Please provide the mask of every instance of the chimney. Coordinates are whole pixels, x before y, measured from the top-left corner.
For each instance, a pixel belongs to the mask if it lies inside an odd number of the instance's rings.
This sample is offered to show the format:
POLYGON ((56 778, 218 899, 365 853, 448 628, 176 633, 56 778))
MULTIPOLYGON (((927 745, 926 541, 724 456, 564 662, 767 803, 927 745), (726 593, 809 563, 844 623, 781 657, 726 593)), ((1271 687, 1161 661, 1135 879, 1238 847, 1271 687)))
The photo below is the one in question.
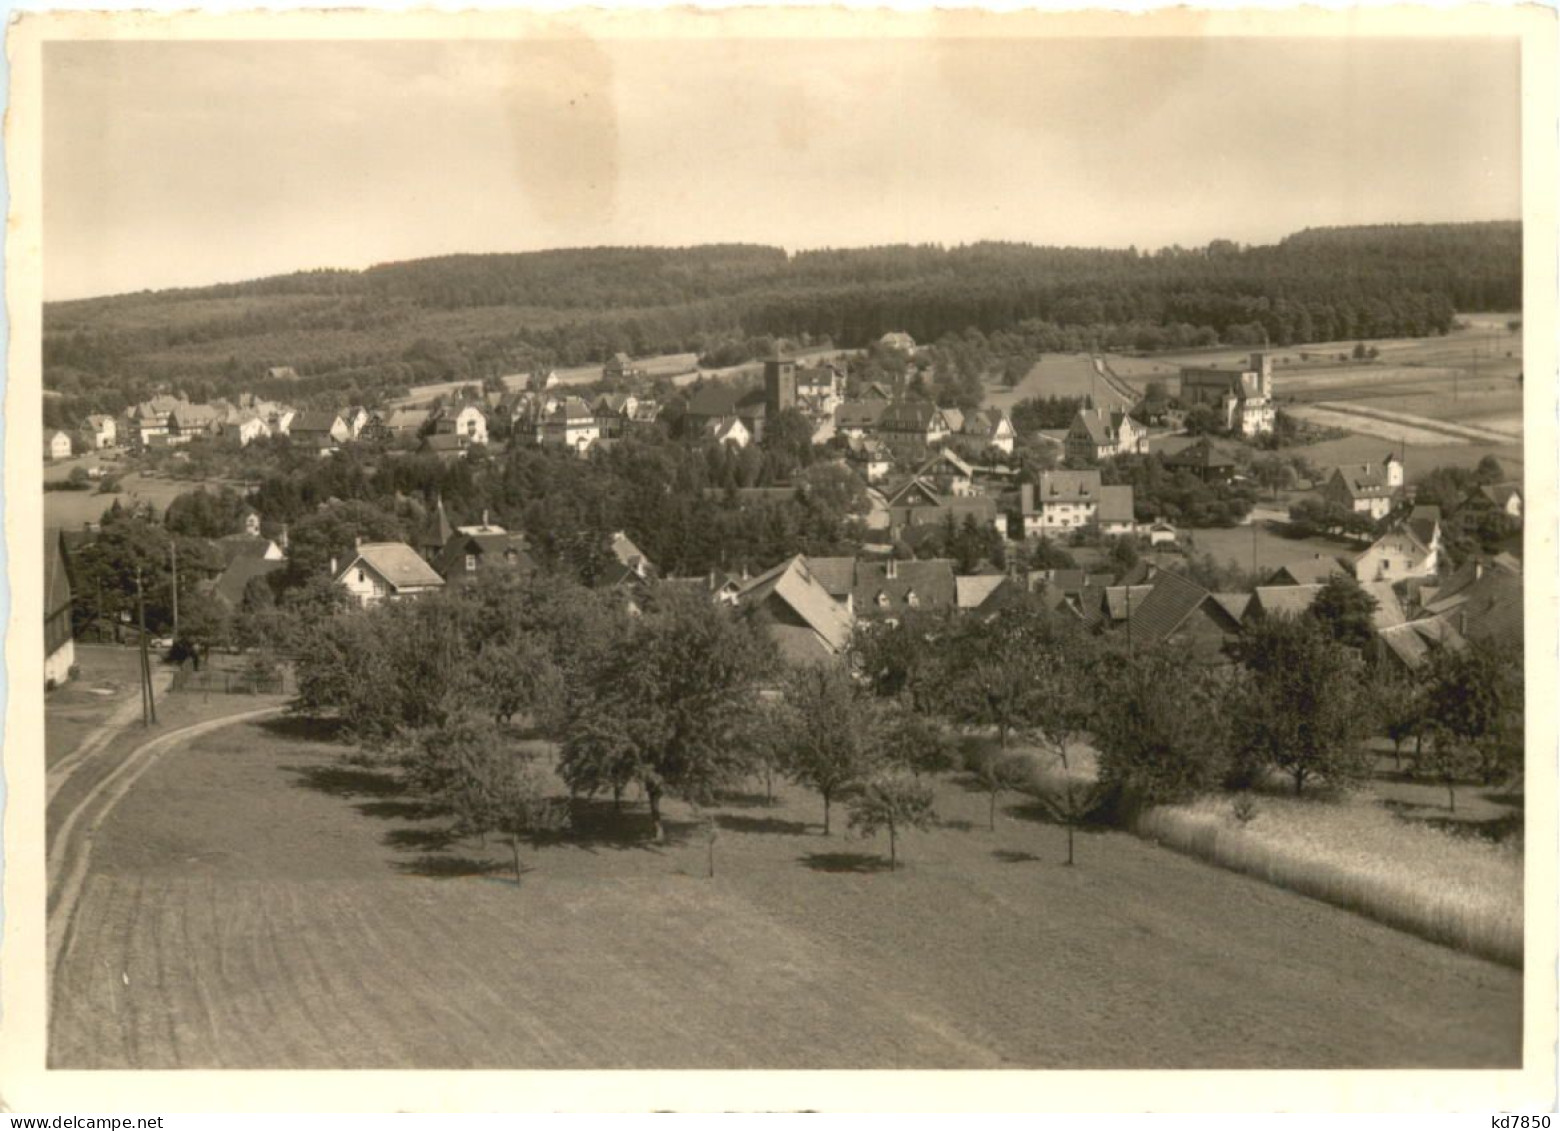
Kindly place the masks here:
POLYGON ((489 512, 487 508, 484 508, 482 512, 482 525, 485 529, 489 524, 489 512))
POLYGON ((330 574, 333 579, 339 574, 338 564, 338 559, 333 555, 330 560, 330 574))
POLYGON ((898 573, 898 564, 897 559, 891 556, 887 559, 886 566, 886 575, 887 579, 892 580, 897 579, 898 573))
POLYGON ((358 550, 361 546, 362 540, 360 536, 354 536, 354 550, 358 550))

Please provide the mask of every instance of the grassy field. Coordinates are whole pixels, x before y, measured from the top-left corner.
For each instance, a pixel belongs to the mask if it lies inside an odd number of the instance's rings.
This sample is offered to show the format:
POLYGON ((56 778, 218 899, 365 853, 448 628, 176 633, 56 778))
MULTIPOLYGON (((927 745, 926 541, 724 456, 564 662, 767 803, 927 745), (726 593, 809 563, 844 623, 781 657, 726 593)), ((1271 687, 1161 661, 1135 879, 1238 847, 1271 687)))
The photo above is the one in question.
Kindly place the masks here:
POLYGON ((1248 525, 1229 528, 1204 528, 1182 531, 1179 540, 1183 548, 1189 552, 1210 554, 1220 566, 1232 561, 1243 570, 1256 569, 1265 574, 1283 565, 1312 558, 1318 554, 1330 557, 1348 556, 1357 552, 1363 547, 1358 543, 1321 537, 1297 539, 1280 535, 1272 523, 1258 521, 1248 525))
POLYGON ((75 647, 76 663, 80 670, 78 677, 47 694, 45 701, 46 720, 45 741, 46 765, 51 766, 75 749, 86 736, 103 723, 127 701, 139 701, 139 671, 138 652, 132 648, 104 645, 85 645, 78 642, 75 647))
POLYGON ((444 820, 382 773, 340 763, 339 751, 296 723, 244 724, 164 756, 101 828, 74 935, 54 985, 51 1067, 940 1068, 1013 1066, 1063 1068, 1516 1066, 1521 1058, 1521 978, 1517 973, 1115 832, 1080 837, 1078 868, 1060 867, 1066 834, 1011 798, 988 833, 985 796, 951 780, 939 784, 940 828, 904 838, 902 871, 884 870, 885 842, 820 836, 818 800, 786 789, 770 807, 760 795, 729 796, 717 809, 716 877, 705 877, 707 847, 682 806, 671 806, 671 842, 655 848, 636 838, 643 811, 614 822, 608 805, 581 807, 569 841, 532 854, 520 887, 502 869, 506 848, 448 841, 444 820))
POLYGON ((1401 821, 1369 793, 1333 803, 1263 795, 1255 818, 1244 825, 1233 816, 1228 798, 1208 798, 1189 805, 1151 809, 1140 820, 1139 831, 1161 842, 1204 859, 1364 913, 1401 928, 1520 969, 1523 955, 1523 857, 1519 850, 1436 828, 1423 820, 1401 821))
MULTIPOLYGON (((97 522, 116 499, 126 508, 142 502, 150 502, 161 514, 173 499, 182 494, 204 488, 216 488, 221 484, 200 481, 173 479, 162 476, 148 477, 139 473, 129 473, 121 478, 119 492, 104 494, 98 493, 95 485, 88 491, 47 491, 43 495, 45 528, 80 528, 84 522, 97 522)), ((73 461, 62 468, 57 465, 49 469, 46 478, 63 478, 77 461, 73 461)))

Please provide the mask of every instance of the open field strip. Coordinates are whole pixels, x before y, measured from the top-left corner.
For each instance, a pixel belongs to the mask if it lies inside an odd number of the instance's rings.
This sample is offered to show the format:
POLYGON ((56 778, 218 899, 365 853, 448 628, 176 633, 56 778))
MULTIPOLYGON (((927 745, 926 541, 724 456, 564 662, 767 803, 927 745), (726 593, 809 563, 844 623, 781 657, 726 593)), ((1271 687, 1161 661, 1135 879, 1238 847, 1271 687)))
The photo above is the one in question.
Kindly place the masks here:
POLYGON ((203 721, 159 736, 132 750, 113 770, 96 783, 50 832, 50 843, 47 857, 49 929, 49 970, 55 971, 69 937, 75 905, 91 861, 94 834, 137 780, 168 750, 220 727, 280 714, 285 707, 275 706, 203 721))
POLYGON ((1150 809, 1138 821, 1138 832, 1180 851, 1354 911, 1435 941, 1520 969, 1523 961, 1523 857, 1516 850, 1398 820, 1365 796, 1334 804, 1262 795, 1255 818, 1244 826, 1233 816, 1229 799, 1205 799, 1191 804, 1150 809))
MULTIPOLYGON (((1300 420, 1326 427, 1339 428, 1393 442, 1403 441, 1417 446, 1436 445, 1457 445, 1470 442, 1470 437, 1451 434, 1438 428, 1432 429, 1360 415, 1352 411, 1308 406, 1288 406, 1287 411, 1300 420)), ((1501 437, 1500 443, 1510 443, 1510 437, 1501 437)))
MULTIPOLYGON (((126 698, 117 704, 109 715, 89 733, 76 749, 48 768, 46 775, 46 801, 51 803, 80 767, 135 722, 143 707, 140 695, 134 699, 126 698)), ((153 671, 152 682, 154 696, 160 701, 173 681, 172 670, 159 668, 153 671)))
POLYGON ((1521 1063, 1520 974, 1116 831, 1079 834, 1077 868, 1062 867, 1066 833, 1010 794, 988 830, 988 796, 958 776, 935 779, 940 826, 902 838, 900 871, 886 871, 884 837, 820 836, 818 798, 783 785, 770 805, 761 794, 728 794, 700 814, 669 804, 667 844, 645 842, 643 806, 582 802, 565 841, 524 855, 528 871, 518 888, 505 865, 507 846, 448 839, 448 821, 389 772, 342 764, 341 750, 295 719, 216 729, 157 762, 104 823, 76 917, 78 931, 55 976, 49 1050, 51 1068, 859 1068, 1496 1067, 1521 1063), (699 816, 717 820, 717 876, 708 878, 699 816))
POLYGON ((1316 407, 1394 423, 1402 423, 1414 427, 1478 441, 1497 443, 1522 439, 1520 426, 1514 431, 1492 428, 1489 424, 1471 425, 1437 420, 1416 414, 1379 408, 1361 406, 1356 403, 1316 402, 1316 407))

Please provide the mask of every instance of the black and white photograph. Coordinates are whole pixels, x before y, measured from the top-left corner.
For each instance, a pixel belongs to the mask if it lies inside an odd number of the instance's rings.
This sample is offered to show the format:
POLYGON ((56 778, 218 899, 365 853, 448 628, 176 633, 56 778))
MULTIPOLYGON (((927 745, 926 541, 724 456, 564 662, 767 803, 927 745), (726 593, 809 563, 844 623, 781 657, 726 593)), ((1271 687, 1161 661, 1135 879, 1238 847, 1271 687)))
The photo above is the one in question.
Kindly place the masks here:
MULTIPOLYGON (((165 16, 125 25, 34 16, 11 26, 13 80, 31 79, 31 133, 7 132, 12 194, 6 505, 11 586, 5 924, 43 975, 7 1008, 38 1027, 5 1061, 71 1080, 174 1079, 148 1070, 708 1070, 1432 1071, 1425 1097, 1477 1070, 1489 1097, 1553 1095, 1554 924, 1554 501, 1553 129, 1535 138, 1529 68, 1555 13, 1313 19, 856 13, 759 13, 322 17, 165 16)), ((1027 1076, 960 1076, 963 1103, 1027 1076)), ((1038 1082, 1003 1103, 1045 1106, 1038 1082)), ((1097 1088, 1090 1103, 1146 1106, 1097 1088)))

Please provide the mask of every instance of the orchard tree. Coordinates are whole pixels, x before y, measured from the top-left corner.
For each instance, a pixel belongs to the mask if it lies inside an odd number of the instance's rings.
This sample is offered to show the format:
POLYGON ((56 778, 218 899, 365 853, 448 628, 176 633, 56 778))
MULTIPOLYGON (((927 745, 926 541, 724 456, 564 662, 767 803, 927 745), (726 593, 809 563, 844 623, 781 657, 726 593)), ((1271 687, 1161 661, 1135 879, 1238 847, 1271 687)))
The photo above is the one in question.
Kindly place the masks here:
POLYGON ((1372 724, 1369 680, 1358 654, 1333 640, 1315 618, 1303 617, 1259 621, 1236 643, 1235 654, 1248 673, 1231 705, 1237 751, 1253 765, 1276 767, 1292 779, 1297 796, 1308 781, 1319 778, 1344 789, 1369 777, 1370 757, 1362 745, 1372 724))
POLYGON ((988 825, 991 832, 996 830, 995 818, 1000 796, 1003 792, 1023 790, 1029 779, 1029 767, 1025 757, 1002 749, 983 747, 975 754, 972 772, 975 780, 988 795, 988 825))
POLYGON ((694 802, 706 801, 717 788, 742 774, 748 759, 736 740, 763 680, 778 662, 772 644, 753 621, 740 619, 696 594, 663 590, 652 595, 642 614, 627 627, 622 647, 599 658, 588 678, 589 691, 568 706, 561 770, 570 784, 594 780, 593 760, 604 757, 607 771, 627 773, 644 788, 656 841, 664 839, 661 804, 668 792, 694 802))
POLYGON ((1416 757, 1416 764, 1440 780, 1448 788, 1449 808, 1455 810, 1455 783, 1476 776, 1488 784, 1520 772, 1523 758, 1523 702, 1520 659, 1487 638, 1470 641, 1466 647, 1455 651, 1443 648, 1432 655, 1426 675, 1426 697, 1431 741, 1416 757))
POLYGON ((817 664, 793 671, 783 684, 783 699, 773 715, 776 745, 783 751, 785 770, 793 781, 818 793, 823 802, 823 835, 830 835, 832 802, 853 789, 881 766, 886 756, 885 712, 882 705, 861 690, 844 666, 817 664))
POLYGON ((1231 679, 1214 668, 1187 664, 1183 656, 1171 648, 1156 647, 1109 655, 1102 665, 1099 682, 1100 706, 1091 731, 1097 753, 1100 782, 1131 793, 1136 801, 1153 804, 1181 802, 1218 787, 1228 768, 1229 711, 1227 701, 1233 685, 1231 679))
POLYGON ((1379 603, 1356 579, 1347 574, 1335 573, 1322 586, 1306 613, 1323 627, 1329 637, 1339 644, 1362 652, 1375 637, 1374 615, 1379 603))
POLYGON ((887 829, 889 838, 891 872, 897 869, 897 838, 900 833, 913 829, 924 830, 935 821, 934 794, 930 784, 902 774, 889 773, 872 777, 853 794, 849 806, 848 826, 864 837, 874 836, 879 830, 887 829))

